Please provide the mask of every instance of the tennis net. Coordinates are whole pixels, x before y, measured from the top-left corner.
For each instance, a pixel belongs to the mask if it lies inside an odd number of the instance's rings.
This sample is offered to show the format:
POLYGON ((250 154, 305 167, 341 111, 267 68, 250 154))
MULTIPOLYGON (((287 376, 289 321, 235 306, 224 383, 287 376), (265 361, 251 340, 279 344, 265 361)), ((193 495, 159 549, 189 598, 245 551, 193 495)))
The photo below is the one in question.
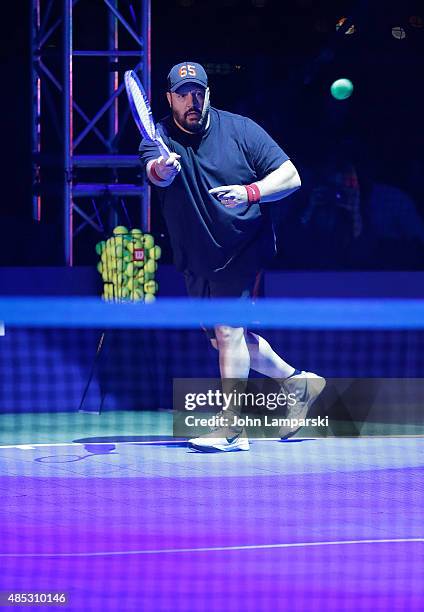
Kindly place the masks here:
MULTIPOLYGON (((58 440, 71 421, 76 423, 72 436, 82 438, 94 422, 85 420, 82 412, 102 413, 104 417, 94 424, 97 432, 110 429, 118 435, 112 413, 119 412, 120 435, 173 434, 170 411, 179 410, 174 395, 175 381, 184 381, 183 389, 190 390, 190 381, 196 381, 196 387, 219 379, 218 358, 201 327, 223 323, 234 326, 244 326, 264 336, 280 355, 297 368, 318 373, 331 381, 327 386, 327 396, 332 398, 330 407, 320 407, 334 423, 324 435, 374 433, 371 423, 385 421, 385 433, 412 434, 421 432, 421 413, 424 336, 424 304, 418 300, 334 300, 314 299, 260 300, 253 304, 232 300, 203 301, 183 299, 172 300, 162 299, 153 304, 110 304, 97 299, 3 298, 0 302, 0 320, 4 323, 5 335, 0 340, 1 413, 10 417, 3 429, 3 442, 28 442, 29 432, 17 416, 34 415, 30 428, 38 441, 58 440), (53 414, 61 415, 61 426, 52 424, 53 414), (363 429, 363 421, 368 421, 368 429, 363 429), (344 429, 334 424, 344 422, 344 429)), ((266 383, 252 371, 252 383, 256 391, 266 383)))

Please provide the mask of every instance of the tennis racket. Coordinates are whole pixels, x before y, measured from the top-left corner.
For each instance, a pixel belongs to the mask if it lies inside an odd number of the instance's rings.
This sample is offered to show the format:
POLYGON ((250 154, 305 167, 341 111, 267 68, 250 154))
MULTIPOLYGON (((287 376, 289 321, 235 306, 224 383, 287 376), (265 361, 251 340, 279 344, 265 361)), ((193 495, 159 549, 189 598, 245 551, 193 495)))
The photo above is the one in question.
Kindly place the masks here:
POLYGON ((170 156, 170 152, 156 128, 148 99, 141 83, 135 72, 131 70, 124 73, 124 80, 131 110, 135 121, 143 137, 151 142, 154 142, 158 147, 163 158, 167 160, 170 156))

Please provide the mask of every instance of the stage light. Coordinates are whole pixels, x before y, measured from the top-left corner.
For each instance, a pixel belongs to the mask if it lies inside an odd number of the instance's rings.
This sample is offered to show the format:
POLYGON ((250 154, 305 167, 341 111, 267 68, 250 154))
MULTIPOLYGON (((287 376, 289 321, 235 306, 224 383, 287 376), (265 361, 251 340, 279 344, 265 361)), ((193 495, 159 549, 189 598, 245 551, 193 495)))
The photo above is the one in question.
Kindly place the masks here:
MULTIPOLYGON (((336 30, 339 30, 347 20, 347 17, 343 17, 339 19, 336 24, 336 30)), ((346 30, 345 35, 350 35, 354 33, 355 31, 355 25, 353 24, 346 30)))
POLYGON ((392 29, 392 36, 396 39, 401 40, 406 38, 406 34, 405 29, 401 26, 394 26, 392 29))

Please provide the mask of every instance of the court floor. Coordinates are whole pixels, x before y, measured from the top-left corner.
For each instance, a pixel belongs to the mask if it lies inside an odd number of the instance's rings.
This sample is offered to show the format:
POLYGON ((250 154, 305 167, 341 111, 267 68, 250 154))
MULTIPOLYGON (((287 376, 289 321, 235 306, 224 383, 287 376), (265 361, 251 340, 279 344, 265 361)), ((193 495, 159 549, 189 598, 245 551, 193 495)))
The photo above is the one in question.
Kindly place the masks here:
POLYGON ((265 440, 253 440, 250 452, 204 454, 189 450, 185 443, 164 435, 122 436, 110 436, 30 443, 28 436, 17 445, 4 444, 0 448, 0 591, 38 592, 57 591, 68 593, 67 610, 146 610, 159 611, 318 610, 422 610, 424 605, 424 522, 423 437, 390 437, 265 440))

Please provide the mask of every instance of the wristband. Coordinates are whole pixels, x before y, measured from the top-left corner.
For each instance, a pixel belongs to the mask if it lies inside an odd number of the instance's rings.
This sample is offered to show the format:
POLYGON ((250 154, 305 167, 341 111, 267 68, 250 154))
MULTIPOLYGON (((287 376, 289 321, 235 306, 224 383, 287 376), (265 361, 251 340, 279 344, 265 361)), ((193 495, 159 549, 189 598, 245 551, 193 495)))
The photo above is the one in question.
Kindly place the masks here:
POLYGON ((150 167, 150 172, 152 176, 152 178, 160 182, 163 182, 167 179, 165 179, 158 174, 156 170, 157 160, 154 160, 154 161, 150 167))
POLYGON ((246 192, 247 190, 248 202, 251 203, 257 203, 260 201, 261 197, 260 191, 258 186, 254 183, 247 185, 245 185, 246 192))

